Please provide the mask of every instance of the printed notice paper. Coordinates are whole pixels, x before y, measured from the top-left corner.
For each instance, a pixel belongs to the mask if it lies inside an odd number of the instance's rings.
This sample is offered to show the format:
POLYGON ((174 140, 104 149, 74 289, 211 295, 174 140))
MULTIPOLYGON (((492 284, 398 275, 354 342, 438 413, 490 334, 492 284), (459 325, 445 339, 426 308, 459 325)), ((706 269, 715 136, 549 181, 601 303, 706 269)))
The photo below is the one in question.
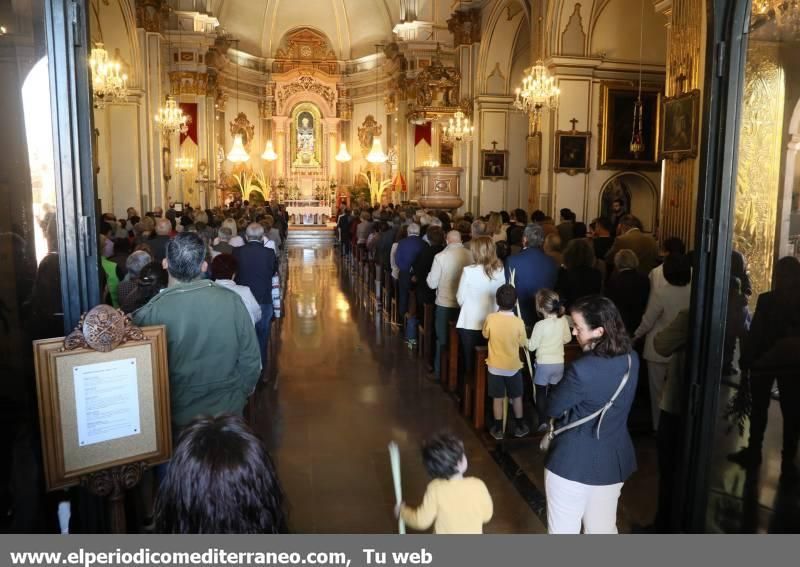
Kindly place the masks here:
POLYGON ((141 430, 140 424, 136 358, 78 366, 73 368, 79 447, 139 434, 141 430))

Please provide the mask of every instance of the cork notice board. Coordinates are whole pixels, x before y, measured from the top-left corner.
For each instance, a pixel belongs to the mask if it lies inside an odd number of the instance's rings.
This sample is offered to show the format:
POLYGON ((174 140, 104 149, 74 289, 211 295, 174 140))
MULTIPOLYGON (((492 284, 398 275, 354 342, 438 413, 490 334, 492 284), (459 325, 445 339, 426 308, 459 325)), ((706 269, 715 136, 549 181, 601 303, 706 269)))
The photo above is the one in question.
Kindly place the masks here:
POLYGON ((126 343, 109 352, 104 353, 85 348, 69 351, 62 351, 63 337, 34 342, 38 397, 47 490, 55 490, 80 483, 81 478, 91 473, 131 463, 144 462, 151 465, 168 460, 171 453, 171 440, 165 327, 142 328, 146 340, 126 343))

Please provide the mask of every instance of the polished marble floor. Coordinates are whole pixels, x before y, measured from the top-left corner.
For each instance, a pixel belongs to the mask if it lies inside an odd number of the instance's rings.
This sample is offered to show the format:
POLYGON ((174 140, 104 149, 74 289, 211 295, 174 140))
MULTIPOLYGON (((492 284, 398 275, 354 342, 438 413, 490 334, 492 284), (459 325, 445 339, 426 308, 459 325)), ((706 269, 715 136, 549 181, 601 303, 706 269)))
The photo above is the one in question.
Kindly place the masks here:
POLYGON ((258 394, 254 427, 267 441, 289 500, 290 526, 295 533, 394 533, 398 527, 393 515, 394 495, 387 446, 392 439, 400 445, 404 496, 409 503, 419 503, 428 480, 421 462, 419 447, 422 439, 442 429, 450 429, 464 440, 469 461, 469 474, 483 478, 495 502, 495 515, 484 531, 498 533, 544 533, 544 526, 473 431, 459 415, 453 400, 425 377, 425 371, 394 336, 384 334, 386 328, 367 317, 364 310, 353 303, 354 295, 335 261, 330 230, 291 231, 288 243, 288 282, 285 297, 285 313, 279 324, 277 374, 258 394))

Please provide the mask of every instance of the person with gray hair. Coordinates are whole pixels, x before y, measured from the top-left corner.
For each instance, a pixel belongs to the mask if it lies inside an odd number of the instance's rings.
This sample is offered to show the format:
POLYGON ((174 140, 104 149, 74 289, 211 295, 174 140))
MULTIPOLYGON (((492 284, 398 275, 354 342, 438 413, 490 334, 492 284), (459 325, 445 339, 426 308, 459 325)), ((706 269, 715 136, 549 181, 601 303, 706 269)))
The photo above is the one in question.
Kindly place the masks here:
POLYGON ((632 335, 638 327, 646 309, 650 291, 650 281, 648 277, 638 271, 639 260, 635 252, 629 249, 622 249, 615 254, 614 259, 615 270, 606 284, 605 291, 606 296, 617 306, 628 333, 632 335))
POLYGON ((472 253, 463 245, 460 231, 452 230, 446 234, 446 246, 444 250, 434 256, 432 265, 426 279, 429 288, 436 291, 435 308, 435 331, 437 347, 434 359, 434 370, 437 376, 441 378, 441 353, 448 343, 448 322, 458 320, 460 309, 457 299, 457 292, 462 272, 465 267, 471 265, 473 261, 472 253))
POLYGON ((238 294, 201 277, 207 269, 205 243, 196 233, 181 233, 170 242, 163 264, 169 275, 169 286, 133 314, 133 322, 139 326, 166 325, 170 389, 171 414, 174 434, 178 433, 199 415, 233 414, 242 415, 247 398, 254 390, 261 372, 261 365, 257 339, 250 316, 238 294))
POLYGON ((244 246, 234 249, 234 255, 238 263, 238 270, 235 282, 240 285, 248 286, 259 304, 263 315, 256 325, 256 329, 261 355, 262 364, 266 367, 271 322, 274 315, 272 297, 273 276, 278 275, 278 263, 275 251, 265 246, 264 239, 264 227, 258 223, 250 223, 246 228, 245 233, 247 242, 244 246))
POLYGON ((137 288, 137 284, 141 270, 152 261, 152 257, 146 252, 139 250, 130 254, 126 260, 126 268, 127 272, 124 279, 120 282, 117 290, 120 308, 126 313, 132 312, 134 303, 130 301, 137 288))
POLYGON ((218 243, 212 247, 212 258, 221 253, 233 254, 234 247, 229 243, 233 235, 231 230, 228 226, 223 226, 218 231, 218 243))
POLYGON ((538 319, 535 304, 536 293, 541 289, 553 289, 557 281, 558 267, 552 259, 543 252, 542 247, 544 240, 544 231, 539 223, 530 223, 526 227, 523 234, 523 250, 518 253, 507 258, 505 268, 507 282, 515 286, 522 318, 527 328, 531 329, 538 319))
MULTIPOLYGON (((413 222, 407 228, 408 236, 399 242, 397 248, 394 261, 399 269, 399 276, 398 280, 399 286, 398 308, 397 315, 401 322, 408 310, 412 271, 412 267, 418 256, 425 246, 429 246, 419 237, 420 231, 420 226, 413 222)), ((406 326, 406 338, 410 347, 414 346, 416 342, 416 317, 409 317, 406 326)))

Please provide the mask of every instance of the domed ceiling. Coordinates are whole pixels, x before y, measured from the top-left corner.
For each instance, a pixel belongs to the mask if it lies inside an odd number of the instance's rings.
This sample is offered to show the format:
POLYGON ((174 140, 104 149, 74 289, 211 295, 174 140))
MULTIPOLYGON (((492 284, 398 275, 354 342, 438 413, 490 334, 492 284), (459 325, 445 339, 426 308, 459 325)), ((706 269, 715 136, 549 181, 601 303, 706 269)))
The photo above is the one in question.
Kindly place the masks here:
POLYGON ((326 35, 337 57, 342 60, 355 59, 375 52, 375 45, 390 39, 393 26, 399 19, 399 1, 395 0, 210 0, 211 10, 218 19, 222 28, 240 40, 239 49, 256 56, 267 58, 273 57, 286 33, 301 27, 312 28, 326 35))

